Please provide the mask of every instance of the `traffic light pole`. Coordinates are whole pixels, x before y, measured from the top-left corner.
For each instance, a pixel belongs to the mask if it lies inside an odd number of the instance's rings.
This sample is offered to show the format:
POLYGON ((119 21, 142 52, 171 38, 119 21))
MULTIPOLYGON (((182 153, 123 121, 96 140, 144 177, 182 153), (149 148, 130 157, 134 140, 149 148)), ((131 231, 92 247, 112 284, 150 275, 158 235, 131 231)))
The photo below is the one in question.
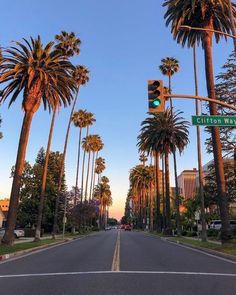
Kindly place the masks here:
POLYGON ((229 104, 222 101, 217 100, 206 97, 190 95, 182 94, 164 94, 164 97, 167 98, 171 97, 176 98, 182 98, 193 99, 197 99, 201 100, 215 103, 223 106, 234 110, 236 111, 236 106, 233 106, 229 104))

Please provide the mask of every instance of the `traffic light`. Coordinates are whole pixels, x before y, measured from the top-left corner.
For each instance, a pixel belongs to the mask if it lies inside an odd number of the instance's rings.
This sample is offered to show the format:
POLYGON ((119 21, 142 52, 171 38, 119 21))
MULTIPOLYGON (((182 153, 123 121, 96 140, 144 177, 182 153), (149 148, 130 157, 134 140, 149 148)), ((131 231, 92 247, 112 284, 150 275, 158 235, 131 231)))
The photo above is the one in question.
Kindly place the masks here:
POLYGON ((163 85, 163 81, 161 80, 148 80, 148 98, 149 108, 149 112, 154 113, 159 113, 164 112, 165 108, 165 99, 163 94, 164 90, 163 85))

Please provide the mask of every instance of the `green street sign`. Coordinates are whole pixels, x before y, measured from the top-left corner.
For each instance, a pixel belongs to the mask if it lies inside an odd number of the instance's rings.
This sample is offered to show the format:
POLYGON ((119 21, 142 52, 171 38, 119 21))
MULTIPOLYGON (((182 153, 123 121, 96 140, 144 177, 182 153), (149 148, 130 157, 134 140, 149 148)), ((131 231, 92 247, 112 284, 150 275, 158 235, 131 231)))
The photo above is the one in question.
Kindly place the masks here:
POLYGON ((215 116, 202 115, 198 116, 192 116, 192 125, 209 126, 235 126, 236 128, 236 116, 215 116))

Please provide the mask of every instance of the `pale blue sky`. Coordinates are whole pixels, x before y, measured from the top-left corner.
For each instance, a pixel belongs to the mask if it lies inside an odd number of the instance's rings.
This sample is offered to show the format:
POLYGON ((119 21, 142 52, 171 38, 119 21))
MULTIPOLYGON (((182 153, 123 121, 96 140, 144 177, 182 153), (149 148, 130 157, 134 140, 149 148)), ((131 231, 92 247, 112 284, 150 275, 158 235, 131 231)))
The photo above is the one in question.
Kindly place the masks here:
MULTIPOLYGON (((173 93, 180 93, 193 94, 194 90, 192 64, 192 50, 180 47, 172 38, 169 28, 165 28, 163 1, 153 0, 70 0, 64 1, 42 0, 38 1, 26 0, 15 0, 9 1, 1 0, 0 43, 3 47, 9 46, 12 40, 19 40, 40 35, 44 43, 51 40, 62 30, 75 32, 82 42, 80 55, 73 59, 73 63, 85 65, 91 70, 91 79, 87 86, 81 89, 77 109, 82 108, 94 113, 97 122, 91 129, 91 133, 99 134, 103 139, 105 146, 101 154, 106 160, 106 169, 104 173, 110 180, 114 203, 111 214, 116 217, 121 217, 129 184, 128 178, 130 169, 138 163, 139 158, 136 146, 141 121, 146 118, 147 106, 147 79, 163 79, 167 84, 167 79, 161 75, 158 67, 162 58, 169 57, 174 57, 179 60, 181 70, 173 78, 173 93)), ((23 115, 21 108, 21 95, 9 110, 6 102, 0 108, 0 114, 3 120, 1 131, 5 136, 0 142, 0 198, 9 197, 11 186, 10 172, 11 166, 15 164, 16 152, 23 115)), ((42 107, 34 117, 27 151, 26 160, 33 163, 38 151, 41 146, 46 146, 50 121, 49 112, 43 112, 42 107)), ((77 148, 77 130, 72 127, 66 162, 66 180, 69 188, 74 185, 77 148)), ((190 143, 182 157, 178 159, 178 172, 197 167, 195 128, 191 126, 190 143)), ((56 121, 52 149, 62 151, 66 127, 70 109, 62 109, 56 121)), ((223 39, 220 44, 214 46, 213 50, 215 74, 220 73, 220 68, 225 62, 233 47, 232 40, 226 43, 223 39)), ((198 52, 199 86, 199 95, 206 95, 204 68, 204 61, 201 47, 198 52)), ((195 111, 194 101, 174 100, 176 108, 184 111, 184 115, 188 121, 195 111)), ((203 163, 207 162, 211 157, 204 152, 203 163)))

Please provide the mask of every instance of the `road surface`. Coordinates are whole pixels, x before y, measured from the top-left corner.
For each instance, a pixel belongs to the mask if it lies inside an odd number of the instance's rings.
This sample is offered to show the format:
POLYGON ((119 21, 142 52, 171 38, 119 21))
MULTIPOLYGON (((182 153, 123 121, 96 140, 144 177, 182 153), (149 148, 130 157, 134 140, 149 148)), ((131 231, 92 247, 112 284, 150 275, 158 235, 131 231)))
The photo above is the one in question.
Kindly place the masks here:
POLYGON ((232 262, 226 259, 220 258, 169 242, 148 234, 140 232, 126 232, 113 229, 109 231, 97 233, 68 243, 32 253, 23 257, 0 263, 0 286, 1 294, 8 295, 83 295, 150 295, 154 294, 167 295, 236 295, 236 262, 232 262))

